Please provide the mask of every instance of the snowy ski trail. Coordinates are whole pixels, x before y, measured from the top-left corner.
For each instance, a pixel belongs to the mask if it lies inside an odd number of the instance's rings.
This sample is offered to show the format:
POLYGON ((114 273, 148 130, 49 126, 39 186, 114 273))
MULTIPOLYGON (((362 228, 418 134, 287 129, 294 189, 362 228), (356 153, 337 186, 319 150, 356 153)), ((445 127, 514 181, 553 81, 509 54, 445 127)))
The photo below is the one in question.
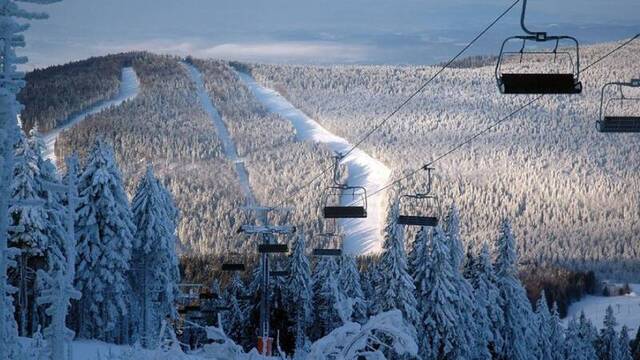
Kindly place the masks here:
POLYGON ((186 68, 195 86, 201 105, 212 121, 223 146, 223 150, 228 159, 234 163, 236 172, 248 206, 256 206, 257 204, 249 183, 248 173, 244 164, 243 160, 239 158, 235 144, 232 139, 228 130, 216 108, 215 108, 209 95, 205 88, 202 75, 198 69, 188 63, 182 62, 181 64, 186 68))
POLYGON ((70 128, 83 120, 89 116, 95 114, 112 107, 118 106, 124 102, 135 98, 139 92, 140 83, 136 73, 132 67, 124 67, 122 70, 121 81, 118 94, 113 98, 99 102, 76 114, 71 115, 64 124, 43 135, 43 140, 46 146, 45 154, 45 158, 50 160, 56 165, 56 158, 54 150, 55 143, 59 135, 62 131, 70 128))
MULTIPOLYGON (((272 112, 278 114, 291 122, 295 129, 297 138, 301 141, 311 141, 322 143, 334 152, 345 153, 353 147, 348 141, 330 132, 295 107, 276 91, 265 87, 256 82, 249 74, 237 72, 240 79, 251 91, 258 100, 272 112)), ((340 222, 345 234, 343 249, 346 253, 355 254, 363 254, 379 252, 382 247, 382 233, 386 212, 386 206, 387 200, 385 194, 381 193, 368 200, 368 217, 364 219, 345 219, 340 222)), ((391 172, 389 168, 360 149, 356 147, 342 162, 348 169, 349 176, 347 181, 349 185, 363 186, 370 192, 380 189, 388 182, 391 172)))

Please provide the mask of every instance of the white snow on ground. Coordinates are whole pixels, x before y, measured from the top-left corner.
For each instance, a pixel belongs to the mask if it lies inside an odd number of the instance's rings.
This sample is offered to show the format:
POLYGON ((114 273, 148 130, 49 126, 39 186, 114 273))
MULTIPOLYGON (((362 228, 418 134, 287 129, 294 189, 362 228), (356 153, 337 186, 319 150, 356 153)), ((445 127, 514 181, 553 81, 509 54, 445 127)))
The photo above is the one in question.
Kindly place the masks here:
MULTIPOLYGON (((347 140, 333 134, 295 107, 276 91, 262 86, 255 81, 250 75, 238 72, 238 76, 257 98, 261 102, 272 112, 280 115, 289 120, 296 129, 297 138, 302 141, 312 141, 322 143, 335 152, 345 153, 353 147, 347 140)), ((386 197, 383 192, 368 200, 368 217, 364 219, 346 219, 341 222, 345 235, 343 251, 353 254, 363 254, 381 251, 382 245, 381 237, 386 210, 386 197)), ((348 169, 349 176, 347 182, 350 186, 364 186, 369 193, 378 190, 387 183, 391 172, 389 168, 357 147, 342 162, 348 169)))
POLYGON ((632 291, 630 294, 622 296, 596 296, 588 295, 579 301, 569 306, 568 315, 562 322, 566 325, 571 318, 580 316, 581 311, 584 311, 586 317, 590 319, 597 328, 602 328, 606 309, 611 304, 618 324, 617 328, 618 332, 625 324, 630 330, 630 336, 634 335, 640 325, 640 284, 630 284, 632 291))
POLYGON ((45 158, 49 159, 56 165, 56 158, 54 150, 55 142, 61 132, 75 125, 89 116, 100 112, 111 107, 117 106, 128 100, 135 98, 139 92, 140 83, 136 73, 132 67, 124 67, 122 71, 120 87, 117 95, 111 99, 100 102, 78 113, 73 115, 62 125, 43 135, 43 139, 46 145, 45 158))
POLYGON ((196 90, 202 107, 212 120, 217 133, 222 143, 224 153, 230 161, 234 162, 236 172, 248 206, 255 206, 256 202, 249 183, 247 170, 242 159, 238 158, 237 150, 228 130, 216 108, 214 106, 209 95, 204 86, 202 75, 194 66, 186 63, 181 63, 187 70, 196 87, 196 90))

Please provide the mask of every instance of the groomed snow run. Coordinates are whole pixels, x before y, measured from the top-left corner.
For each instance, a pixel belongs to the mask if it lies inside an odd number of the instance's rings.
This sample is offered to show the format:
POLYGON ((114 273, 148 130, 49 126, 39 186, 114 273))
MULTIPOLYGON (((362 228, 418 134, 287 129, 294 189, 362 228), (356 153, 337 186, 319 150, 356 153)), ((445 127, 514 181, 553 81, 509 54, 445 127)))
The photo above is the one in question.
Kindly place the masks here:
POLYGON ((69 118, 60 126, 43 135, 43 139, 46 145, 45 158, 50 160, 56 165, 56 158, 54 150, 55 143, 59 135, 62 131, 70 128, 83 120, 89 116, 100 112, 111 107, 118 106, 124 102, 135 98, 139 92, 140 83, 136 73, 132 67, 124 67, 122 71, 120 87, 117 95, 111 99, 98 102, 92 106, 80 112, 73 115, 69 118))
POLYGON ((256 206, 255 198, 251 189, 246 168, 243 161, 238 156, 236 146, 218 111, 214 106, 210 97, 204 86, 202 75, 197 68, 190 64, 184 62, 180 63, 186 68, 195 86, 201 105, 212 121, 223 146, 223 150, 228 159, 234 163, 235 169, 248 206, 256 206))
MULTIPOLYGON (((345 139, 333 134, 295 107, 276 91, 262 86, 246 73, 237 72, 238 76, 254 95, 268 110, 281 116, 290 121, 296 130, 296 135, 299 141, 311 141, 322 143, 334 152, 347 153, 353 146, 345 139)), ((368 217, 364 219, 346 219, 340 222, 345 234, 343 252, 356 255, 379 252, 382 246, 382 232, 385 218, 387 201, 385 193, 381 192, 368 200, 368 217)), ((347 184, 351 186, 363 186, 370 193, 383 187, 388 181, 391 172, 389 168, 357 147, 342 162, 348 169, 348 175, 347 184)), ((310 194, 309 196, 320 196, 323 194, 310 194)))
POLYGON ((579 301, 570 305, 567 316, 563 321, 565 326, 572 317, 579 317, 581 312, 584 311, 586 317, 592 321, 593 325, 600 329, 603 327, 603 322, 607 307, 611 305, 618 324, 616 328, 619 332, 624 324, 629 328, 629 335, 633 337, 640 325, 640 284, 630 284, 632 292, 629 294, 621 296, 597 296, 587 295, 579 301))

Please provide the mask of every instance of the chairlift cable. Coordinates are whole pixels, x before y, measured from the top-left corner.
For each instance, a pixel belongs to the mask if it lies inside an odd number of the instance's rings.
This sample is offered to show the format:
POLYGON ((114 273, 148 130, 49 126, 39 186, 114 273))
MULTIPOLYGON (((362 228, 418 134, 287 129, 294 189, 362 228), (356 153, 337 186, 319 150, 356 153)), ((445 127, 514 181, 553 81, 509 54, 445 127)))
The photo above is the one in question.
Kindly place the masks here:
MULTIPOLYGON (((539 95, 501 119, 495 122, 486 128, 475 134, 464 141, 458 144, 443 154, 435 158, 435 159, 419 168, 413 170, 408 174, 395 180, 379 189, 378 189, 368 194, 369 198, 378 194, 396 184, 414 176, 417 173, 441 160, 477 138, 510 119, 516 114, 541 99, 545 95, 539 95)), ((586 71, 606 58, 628 45, 636 39, 640 38, 640 32, 633 37, 609 52, 584 68, 582 72, 586 71)))
MULTIPOLYGON (((522 0, 517 0, 505 10, 486 27, 471 41, 452 58, 428 80, 424 83, 404 101, 400 104, 379 123, 351 147, 347 152, 343 154, 343 158, 346 157, 356 149, 360 145, 375 132, 378 130, 414 98, 419 94, 435 79, 474 44, 499 21, 517 5, 522 0)), ((289 199, 291 199, 303 190, 310 186, 316 181, 322 177, 325 173, 333 168, 333 164, 325 168, 304 185, 297 188, 289 194, 289 199)), ((284 198, 279 206, 285 202, 284 198)))

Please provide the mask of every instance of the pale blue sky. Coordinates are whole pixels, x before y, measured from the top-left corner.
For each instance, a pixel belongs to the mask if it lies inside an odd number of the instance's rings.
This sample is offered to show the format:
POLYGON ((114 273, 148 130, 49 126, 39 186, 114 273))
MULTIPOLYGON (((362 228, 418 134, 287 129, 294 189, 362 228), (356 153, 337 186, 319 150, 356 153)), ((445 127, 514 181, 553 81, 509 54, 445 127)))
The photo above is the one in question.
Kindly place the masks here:
MULTIPOLYGON (((272 62, 359 63, 434 63, 445 59, 455 53, 457 49, 512 2, 507 0, 210 0, 67 0, 48 7, 51 19, 35 23, 27 33, 29 46, 25 51, 36 67, 113 52, 133 49, 182 54, 193 53, 198 56, 272 62)), ((549 31, 571 32, 586 43, 623 38, 640 30, 640 0, 529 0, 531 27, 542 27, 549 31)), ((491 53, 501 38, 518 32, 519 8, 515 10, 474 49, 473 53, 491 53)))

